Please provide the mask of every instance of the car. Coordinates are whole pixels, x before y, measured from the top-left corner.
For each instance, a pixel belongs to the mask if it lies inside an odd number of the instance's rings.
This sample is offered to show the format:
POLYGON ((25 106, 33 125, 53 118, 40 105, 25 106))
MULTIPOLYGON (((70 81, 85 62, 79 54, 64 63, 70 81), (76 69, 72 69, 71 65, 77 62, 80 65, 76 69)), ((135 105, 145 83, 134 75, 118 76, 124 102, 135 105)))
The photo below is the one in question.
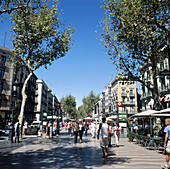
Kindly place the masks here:
POLYGON ((2 135, 9 135, 9 129, 8 128, 4 128, 6 129, 2 130, 2 135))
POLYGON ((40 128, 41 124, 42 126, 42 121, 33 121, 31 125, 31 126, 35 127, 40 128))

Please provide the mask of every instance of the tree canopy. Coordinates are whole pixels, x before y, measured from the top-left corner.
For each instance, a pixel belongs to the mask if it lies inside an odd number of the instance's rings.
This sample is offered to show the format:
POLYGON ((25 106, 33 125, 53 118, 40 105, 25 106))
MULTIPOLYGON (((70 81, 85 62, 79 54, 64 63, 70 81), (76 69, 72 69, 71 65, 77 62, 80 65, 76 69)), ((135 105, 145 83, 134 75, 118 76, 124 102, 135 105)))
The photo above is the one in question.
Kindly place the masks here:
POLYGON ((105 18, 100 22, 100 26, 104 29, 101 34, 107 53, 110 57, 110 61, 116 65, 118 71, 125 75, 130 79, 138 81, 149 88, 155 96, 155 101, 158 101, 158 90, 157 86, 156 77, 158 74, 158 64, 162 59, 168 55, 167 49, 169 48, 168 44, 169 30, 169 15, 168 11, 169 1, 167 0, 156 1, 156 0, 149 1, 141 0, 103 0, 103 6, 105 10, 105 18), (153 80, 149 85, 145 81, 141 80, 140 75, 144 72, 149 70, 153 80))
POLYGON ((62 111, 65 112, 66 112, 67 116, 67 118, 73 118, 71 117, 76 118, 77 118, 76 109, 76 104, 75 97, 70 94, 70 95, 65 96, 67 97, 62 97, 61 101, 62 105, 62 111))
POLYGON ((80 119, 82 116, 83 118, 87 115, 91 116, 92 114, 94 103, 98 101, 99 97, 99 95, 95 95, 93 91, 91 91, 89 95, 86 97, 85 97, 82 99, 83 105, 78 108, 78 113, 77 113, 80 119))
POLYGON ((58 7, 59 4, 54 1, 52 6, 50 8, 48 1, 35 9, 32 4, 29 4, 29 7, 19 9, 12 13, 12 28, 14 33, 13 36, 13 45, 14 49, 13 52, 18 61, 23 64, 28 66, 28 67, 32 72, 42 66, 46 66, 52 64, 53 61, 60 58, 64 56, 69 49, 72 43, 71 39, 74 31, 70 26, 65 27, 61 20, 61 19, 58 7))
POLYGON ((13 35, 13 47, 12 51, 14 56, 13 62, 18 66, 24 66, 28 68, 29 74, 26 79, 23 86, 22 91, 22 102, 20 116, 20 122, 22 125, 25 104, 27 96, 25 92, 25 89, 28 81, 32 75, 33 71, 34 71, 40 67, 44 66, 46 68, 53 63, 53 61, 65 56, 68 51, 73 44, 72 37, 74 33, 74 29, 69 25, 66 27, 62 21, 61 14, 59 8, 59 0, 38 0, 20 1, 16 1, 16 5, 13 1, 8 0, 9 3, 5 3, 1 4, 2 8, 4 5, 6 11, 11 6, 16 6, 16 9, 11 11, 11 18, 13 35), (22 5, 22 7, 18 6, 22 5))

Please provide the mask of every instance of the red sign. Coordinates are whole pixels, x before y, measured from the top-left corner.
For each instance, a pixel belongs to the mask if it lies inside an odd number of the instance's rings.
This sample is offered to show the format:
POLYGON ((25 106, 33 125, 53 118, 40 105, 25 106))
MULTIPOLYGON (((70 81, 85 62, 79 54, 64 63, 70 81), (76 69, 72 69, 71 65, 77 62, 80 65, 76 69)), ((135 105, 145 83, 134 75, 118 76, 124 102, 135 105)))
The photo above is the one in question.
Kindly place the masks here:
POLYGON ((117 102, 117 107, 122 107, 122 102, 117 102))
POLYGON ((61 103, 59 101, 57 104, 57 109, 61 109, 61 103))

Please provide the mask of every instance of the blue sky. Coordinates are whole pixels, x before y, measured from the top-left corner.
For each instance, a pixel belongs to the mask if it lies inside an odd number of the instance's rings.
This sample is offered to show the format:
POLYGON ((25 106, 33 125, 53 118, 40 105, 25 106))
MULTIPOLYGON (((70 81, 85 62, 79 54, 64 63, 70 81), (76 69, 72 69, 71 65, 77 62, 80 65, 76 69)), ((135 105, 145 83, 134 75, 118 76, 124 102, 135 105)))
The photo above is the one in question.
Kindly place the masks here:
MULTIPOLYGON (((55 94, 60 99, 68 94, 72 95, 76 98, 77 106, 80 106, 82 103, 82 99, 88 95, 92 89, 95 94, 100 94, 104 88, 113 78, 110 78, 111 75, 116 75, 114 65, 107 61, 108 57, 105 53, 103 46, 99 45, 99 35, 95 31, 99 22, 104 16, 104 10, 100 7, 101 5, 100 0, 61 0, 60 8, 63 9, 64 13, 62 17, 65 24, 71 24, 71 26, 75 28, 75 34, 73 38, 74 40, 74 44, 71 49, 64 58, 62 58, 54 62, 53 65, 48 67, 48 70, 41 68, 35 72, 35 73, 39 79, 43 79, 46 83, 52 90, 53 94, 55 94)), ((10 39, 10 33, 9 31, 10 27, 10 23, 8 18, 4 23, 0 23, 0 46, 3 46, 5 32, 7 32, 7 35, 5 47, 12 48, 12 43, 10 39)))

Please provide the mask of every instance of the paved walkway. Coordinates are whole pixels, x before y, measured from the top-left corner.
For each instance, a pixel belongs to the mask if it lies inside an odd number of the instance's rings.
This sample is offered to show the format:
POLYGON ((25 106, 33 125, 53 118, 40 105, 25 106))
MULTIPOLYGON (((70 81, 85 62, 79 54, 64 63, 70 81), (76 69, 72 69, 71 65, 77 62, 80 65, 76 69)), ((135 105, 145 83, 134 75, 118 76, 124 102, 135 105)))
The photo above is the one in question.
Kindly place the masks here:
MULTIPOLYGON (((102 158, 102 153, 99 141, 90 137, 84 137, 84 140, 82 144, 79 143, 75 144, 73 142, 73 137, 69 137, 65 132, 58 138, 48 139, 40 138, 34 139, 30 141, 20 143, 19 142, 20 146, 14 143, 13 147, 14 148, 10 149, 10 144, 5 144, 8 148, 6 152, 3 147, 0 143, 0 164, 1 168, 6 169, 61 169, 99 169, 108 169, 112 168, 119 169, 160 169, 161 164, 165 161, 165 156, 156 152, 152 150, 147 150, 147 149, 136 144, 127 142, 127 138, 120 138, 120 147, 116 148, 113 143, 113 147, 109 148, 108 157, 105 159, 102 158)), ((113 138, 112 143, 116 140, 113 138)))

